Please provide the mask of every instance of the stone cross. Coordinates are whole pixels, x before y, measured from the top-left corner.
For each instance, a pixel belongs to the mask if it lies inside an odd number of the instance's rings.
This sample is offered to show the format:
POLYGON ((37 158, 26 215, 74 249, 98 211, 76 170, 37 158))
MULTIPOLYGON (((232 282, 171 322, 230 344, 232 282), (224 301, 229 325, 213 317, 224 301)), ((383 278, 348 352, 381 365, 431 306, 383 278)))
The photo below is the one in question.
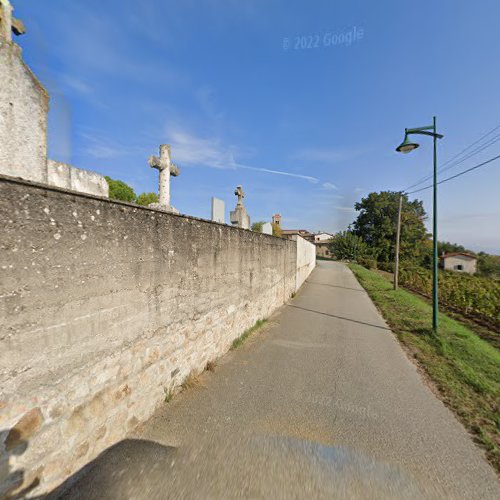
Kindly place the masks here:
POLYGON ((13 18, 12 14, 13 8, 9 0, 0 0, 0 38, 3 38, 9 42, 13 41, 12 40, 12 31, 16 35, 23 35, 26 31, 24 25, 20 20, 13 18))
POLYGON ((179 168, 171 162, 170 146, 163 143, 160 147, 160 156, 158 157, 153 155, 149 159, 149 163, 150 167, 159 170, 159 205, 169 208, 170 206, 170 175, 174 176, 178 176, 180 172, 179 168))
POLYGON ((237 206, 243 206, 243 201, 242 201, 245 196, 241 185, 240 185, 238 186, 237 186, 235 191, 234 194, 238 197, 237 206))

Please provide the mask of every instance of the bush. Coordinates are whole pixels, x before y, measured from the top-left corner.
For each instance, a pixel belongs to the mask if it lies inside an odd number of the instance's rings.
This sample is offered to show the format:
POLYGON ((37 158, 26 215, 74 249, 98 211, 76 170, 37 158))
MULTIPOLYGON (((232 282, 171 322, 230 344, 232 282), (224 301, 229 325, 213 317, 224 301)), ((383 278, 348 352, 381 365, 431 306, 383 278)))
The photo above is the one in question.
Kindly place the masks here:
POLYGON ((139 195, 135 201, 138 204, 142 206, 147 206, 150 204, 154 203, 158 203, 158 196, 156 193, 150 192, 148 193, 142 193, 139 195))
POLYGON ((357 259, 358 264, 370 270, 377 269, 377 263, 376 259, 368 257, 361 257, 357 259))
POLYGON ((344 231, 336 234, 330 242, 329 247, 330 252, 339 260, 345 260, 358 261, 368 254, 368 248, 361 238, 350 231, 344 231))
POLYGON ((135 201, 136 197, 135 193, 132 187, 131 187, 122 181, 112 179, 107 176, 105 178, 108 184, 109 188, 109 198, 112 199, 128 202, 132 202, 135 201))
POLYGON ((378 269, 382 270, 386 272, 394 273, 394 268, 395 266, 393 262, 378 262, 377 265, 378 269))

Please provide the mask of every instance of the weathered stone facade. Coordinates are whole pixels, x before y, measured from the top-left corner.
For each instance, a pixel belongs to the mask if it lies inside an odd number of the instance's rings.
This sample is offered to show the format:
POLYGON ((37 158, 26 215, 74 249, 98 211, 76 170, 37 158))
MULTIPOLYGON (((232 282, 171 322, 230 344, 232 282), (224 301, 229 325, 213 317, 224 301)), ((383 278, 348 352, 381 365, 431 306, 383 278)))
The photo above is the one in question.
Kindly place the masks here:
POLYGON ((42 85, 23 61, 21 48, 17 44, 0 39, 0 174, 53 185, 91 194, 107 197, 109 190, 105 178, 98 173, 76 168, 70 165, 47 159, 47 140, 49 101, 49 95, 42 85))
POLYGON ((8 175, 45 183, 47 182, 47 123, 49 96, 41 84, 22 60, 21 48, 14 43, 0 39, 0 174, 8 175))
POLYGON ((287 301, 313 264, 301 261, 301 278, 297 278, 297 243, 224 225, 0 177, 0 321, 3 327, 0 336, 0 432, 0 497, 8 488, 29 486, 35 479, 41 482, 30 494, 34 495, 51 489, 147 418, 165 400, 165 394, 179 386, 190 372, 203 370, 207 362, 224 354, 238 335, 287 301))

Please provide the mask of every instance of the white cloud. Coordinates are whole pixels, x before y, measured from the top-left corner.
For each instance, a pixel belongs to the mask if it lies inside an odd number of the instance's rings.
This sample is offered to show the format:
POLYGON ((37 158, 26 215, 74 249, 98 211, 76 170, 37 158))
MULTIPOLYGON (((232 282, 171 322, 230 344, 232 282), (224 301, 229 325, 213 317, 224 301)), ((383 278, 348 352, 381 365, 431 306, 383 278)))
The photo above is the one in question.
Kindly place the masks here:
POLYGON ((337 186, 332 183, 328 182, 324 182, 322 185, 323 188, 327 190, 336 190, 338 189, 337 186))
POLYGON ((148 152, 142 147, 126 146, 108 138, 104 137, 97 131, 87 131, 79 131, 79 135, 85 142, 83 149, 88 155, 98 159, 111 159, 139 153, 145 156, 148 152))
POLYGON ((175 159, 181 164, 192 166, 207 167, 223 169, 245 169, 270 174, 286 176, 302 179, 312 183, 317 183, 320 181, 315 177, 277 169, 272 169, 239 163, 235 159, 241 149, 233 145, 225 145, 219 138, 208 138, 200 137, 179 128, 171 127, 167 127, 166 135, 173 151, 175 151, 175 159))
POLYGON ((334 206, 333 208, 339 211, 346 212, 356 212, 356 210, 351 206, 334 206))
POLYGON ((293 155, 293 159, 322 163, 336 163, 348 160, 359 154, 358 152, 338 149, 305 148, 298 151, 293 155))

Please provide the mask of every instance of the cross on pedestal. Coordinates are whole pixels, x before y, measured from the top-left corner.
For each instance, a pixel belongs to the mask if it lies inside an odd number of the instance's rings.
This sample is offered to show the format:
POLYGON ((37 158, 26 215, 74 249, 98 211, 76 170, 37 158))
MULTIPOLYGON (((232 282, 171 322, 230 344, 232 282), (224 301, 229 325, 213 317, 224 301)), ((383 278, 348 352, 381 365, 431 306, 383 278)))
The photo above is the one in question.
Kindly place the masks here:
POLYGON ((238 197, 237 206, 241 206, 243 205, 243 201, 242 201, 245 196, 245 194, 243 190, 241 185, 237 186, 235 191, 234 194, 238 197))
POLYGON ((23 35, 26 31, 24 25, 21 21, 13 17, 12 14, 13 8, 9 0, 0 0, 0 38, 3 38, 9 42, 13 41, 12 40, 12 32, 16 35, 23 35))
POLYGON ((149 163, 150 167, 159 170, 159 199, 158 208, 162 208, 168 210, 176 211, 170 204, 170 176, 177 176, 180 174, 180 170, 171 160, 170 146, 165 144, 160 145, 160 156, 158 157, 153 155, 149 159, 149 163))
POLYGON ((238 227, 246 229, 250 229, 250 218, 243 204, 243 199, 245 195, 241 185, 238 185, 235 190, 234 193, 238 198, 237 204, 234 211, 230 211, 230 220, 232 224, 238 227))

